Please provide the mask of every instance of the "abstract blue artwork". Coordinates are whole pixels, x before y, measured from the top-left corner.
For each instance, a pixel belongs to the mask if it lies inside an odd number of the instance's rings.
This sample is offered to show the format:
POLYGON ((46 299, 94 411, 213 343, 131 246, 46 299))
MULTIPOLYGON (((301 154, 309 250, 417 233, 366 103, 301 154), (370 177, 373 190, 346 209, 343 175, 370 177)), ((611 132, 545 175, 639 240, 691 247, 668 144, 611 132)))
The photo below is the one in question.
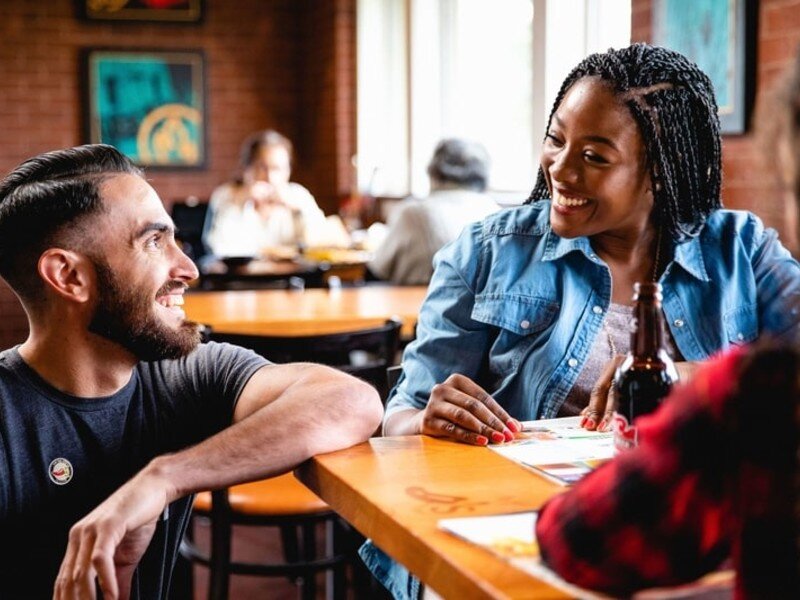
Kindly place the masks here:
POLYGON ((116 147, 140 165, 151 167, 199 167, 205 164, 205 145, 203 57, 199 52, 177 51, 139 51, 93 50, 88 53, 89 137, 92 143, 107 143, 116 147))

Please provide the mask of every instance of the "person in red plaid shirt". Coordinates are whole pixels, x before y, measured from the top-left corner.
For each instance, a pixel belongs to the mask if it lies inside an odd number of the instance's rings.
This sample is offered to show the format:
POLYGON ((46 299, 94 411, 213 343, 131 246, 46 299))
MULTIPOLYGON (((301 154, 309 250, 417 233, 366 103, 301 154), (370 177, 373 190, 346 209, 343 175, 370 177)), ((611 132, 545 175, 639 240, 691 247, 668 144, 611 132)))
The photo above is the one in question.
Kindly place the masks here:
MULTIPOLYGON (((800 598, 800 537, 798 531, 800 469, 798 463, 800 376, 800 350, 765 341, 721 355, 700 369, 690 383, 678 386, 657 412, 639 420, 641 445, 609 462, 567 492, 552 499, 540 510, 536 530, 543 560, 566 580, 587 588, 623 596, 646 587, 672 585, 691 581, 714 569, 731 557, 737 572, 736 596, 740 598, 800 598)), ((800 55, 785 82, 759 119, 760 134, 769 141, 768 157, 777 155, 790 209, 789 240, 797 255, 797 207, 800 202, 800 55)))

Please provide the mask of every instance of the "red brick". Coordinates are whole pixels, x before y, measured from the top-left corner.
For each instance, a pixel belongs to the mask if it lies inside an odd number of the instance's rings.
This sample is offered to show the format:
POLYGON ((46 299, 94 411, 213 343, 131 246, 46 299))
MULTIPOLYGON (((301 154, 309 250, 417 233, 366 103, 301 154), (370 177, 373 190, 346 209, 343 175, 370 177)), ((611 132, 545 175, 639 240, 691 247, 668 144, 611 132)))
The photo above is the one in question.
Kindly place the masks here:
POLYGON ((780 2, 776 1, 770 2, 766 1, 761 3, 762 17, 764 18, 763 25, 765 31, 778 32, 784 32, 800 30, 800 2, 780 2))

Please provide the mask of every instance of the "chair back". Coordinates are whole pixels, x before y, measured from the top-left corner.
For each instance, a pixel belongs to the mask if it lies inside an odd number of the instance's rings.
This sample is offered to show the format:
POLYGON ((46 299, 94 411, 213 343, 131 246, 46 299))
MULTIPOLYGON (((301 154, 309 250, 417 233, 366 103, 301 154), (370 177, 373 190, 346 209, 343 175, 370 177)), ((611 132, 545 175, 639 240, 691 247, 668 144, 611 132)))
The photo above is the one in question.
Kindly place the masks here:
POLYGON ((176 202, 172 204, 171 216, 176 227, 176 239, 180 242, 185 253, 196 262, 206 254, 207 250, 203 242, 203 235, 208 209, 208 203, 195 200, 189 201, 181 202, 176 202))
POLYGON ((312 362, 331 366, 365 380, 376 388, 384 399, 387 393, 386 368, 395 364, 400 336, 401 320, 394 318, 388 320, 380 327, 339 333, 299 337, 295 336, 277 336, 221 333, 209 328, 208 340, 229 343, 251 349, 274 363, 303 362, 312 362))
POLYGON ((392 365, 387 368, 386 373, 387 389, 387 393, 391 392, 392 390, 397 384, 402 374, 402 364, 397 365, 392 365))

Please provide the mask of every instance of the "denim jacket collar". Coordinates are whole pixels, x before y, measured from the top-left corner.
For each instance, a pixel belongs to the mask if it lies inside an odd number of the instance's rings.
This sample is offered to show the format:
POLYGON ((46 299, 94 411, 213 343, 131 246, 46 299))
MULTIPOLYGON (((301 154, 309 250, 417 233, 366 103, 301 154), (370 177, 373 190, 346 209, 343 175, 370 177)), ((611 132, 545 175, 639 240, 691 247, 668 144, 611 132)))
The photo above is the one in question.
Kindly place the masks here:
POLYGON ((545 236, 545 247, 542 256, 542 261, 555 261, 574 251, 580 251, 588 258, 594 258, 594 253, 587 237, 581 237, 569 239, 563 238, 556 234, 548 227, 545 236))
MULTIPOLYGON (((549 228, 546 233, 545 248, 542 257, 542 261, 554 261, 574 251, 579 251, 592 261, 596 258, 593 250, 587 237, 581 237, 569 239, 560 237, 549 228)), ((688 273, 700 281, 707 282, 709 278, 704 261, 699 238, 695 237, 685 242, 676 245, 674 252, 674 261, 688 273)))
POLYGON ((687 241, 676 245, 674 252, 674 262, 681 266, 685 271, 699 280, 707 283, 710 279, 707 272, 701 248, 700 237, 698 236, 687 241))

